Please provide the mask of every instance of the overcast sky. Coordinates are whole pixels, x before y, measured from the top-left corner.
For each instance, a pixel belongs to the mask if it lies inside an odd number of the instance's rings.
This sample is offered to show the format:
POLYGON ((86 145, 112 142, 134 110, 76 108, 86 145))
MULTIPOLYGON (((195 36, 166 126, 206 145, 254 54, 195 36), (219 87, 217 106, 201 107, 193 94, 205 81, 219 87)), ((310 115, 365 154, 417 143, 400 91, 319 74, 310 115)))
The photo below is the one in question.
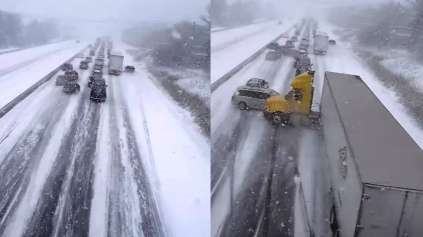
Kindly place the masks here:
POLYGON ((63 17, 82 18, 99 19, 112 18, 124 20, 157 21, 178 21, 184 19, 197 20, 199 15, 205 13, 205 7, 211 0, 0 0, 0 10, 6 10, 15 12, 26 13, 37 15, 53 17, 63 17))

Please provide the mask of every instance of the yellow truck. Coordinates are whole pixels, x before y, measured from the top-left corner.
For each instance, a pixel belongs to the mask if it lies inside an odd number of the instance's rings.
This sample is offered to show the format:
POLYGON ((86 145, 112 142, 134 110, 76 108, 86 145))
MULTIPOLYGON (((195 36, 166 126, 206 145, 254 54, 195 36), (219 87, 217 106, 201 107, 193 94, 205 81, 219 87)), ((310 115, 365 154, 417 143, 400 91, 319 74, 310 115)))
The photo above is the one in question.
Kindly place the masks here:
POLYGON ((291 84, 291 90, 285 95, 270 96, 266 101, 263 113, 265 117, 271 120, 275 124, 284 124, 305 125, 314 124, 320 121, 320 112, 312 110, 314 87, 313 83, 314 77, 314 71, 307 71, 295 77, 291 84))

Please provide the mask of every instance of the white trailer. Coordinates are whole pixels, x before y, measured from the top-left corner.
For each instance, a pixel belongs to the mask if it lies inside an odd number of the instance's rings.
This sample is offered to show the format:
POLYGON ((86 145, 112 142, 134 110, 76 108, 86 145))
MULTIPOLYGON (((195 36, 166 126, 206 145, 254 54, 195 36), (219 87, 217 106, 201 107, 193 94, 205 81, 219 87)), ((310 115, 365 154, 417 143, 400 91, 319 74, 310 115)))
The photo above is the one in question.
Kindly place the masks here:
POLYGON ((373 93, 362 80, 359 76, 330 72, 326 72, 325 76, 321 102, 321 115, 328 165, 330 172, 332 187, 333 204, 331 210, 331 226, 335 236, 348 237, 419 237, 423 235, 423 151, 373 93))
POLYGON ((328 46, 329 38, 328 34, 324 32, 320 31, 317 31, 314 37, 314 44, 313 48, 314 54, 322 54, 322 55, 326 54, 328 46))
POLYGON ((124 57, 123 54, 117 51, 112 51, 109 58, 108 67, 108 73, 111 74, 116 75, 120 75, 122 71, 124 57))

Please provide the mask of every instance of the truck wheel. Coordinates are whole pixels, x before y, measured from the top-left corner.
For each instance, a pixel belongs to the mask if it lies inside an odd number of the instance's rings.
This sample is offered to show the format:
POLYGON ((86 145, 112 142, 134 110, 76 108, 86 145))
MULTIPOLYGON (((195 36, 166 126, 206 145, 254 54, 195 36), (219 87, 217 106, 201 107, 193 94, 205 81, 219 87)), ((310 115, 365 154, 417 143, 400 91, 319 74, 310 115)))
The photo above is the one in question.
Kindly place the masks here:
POLYGON ((290 118, 289 114, 281 113, 276 113, 273 115, 272 122, 272 123, 276 125, 283 124, 288 124, 290 119, 290 118))
POLYGON ((279 114, 275 114, 277 115, 274 115, 272 119, 272 123, 276 125, 282 124, 282 116, 279 114))
POLYGON ((238 104, 238 108, 241 110, 246 110, 248 108, 245 102, 239 102, 238 104))

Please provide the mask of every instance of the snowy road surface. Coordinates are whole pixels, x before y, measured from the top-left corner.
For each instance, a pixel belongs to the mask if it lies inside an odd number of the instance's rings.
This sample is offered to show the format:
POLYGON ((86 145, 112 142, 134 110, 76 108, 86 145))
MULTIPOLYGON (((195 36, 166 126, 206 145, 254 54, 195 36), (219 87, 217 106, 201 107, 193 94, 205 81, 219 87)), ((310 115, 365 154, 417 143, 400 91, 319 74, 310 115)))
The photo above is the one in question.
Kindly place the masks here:
POLYGON ((260 49, 293 26, 294 21, 285 20, 282 25, 280 25, 273 21, 251 26, 243 27, 230 30, 212 33, 211 38, 211 68, 213 69, 211 72, 211 83, 213 83, 260 49))
MULTIPOLYGON (((204 236, 209 232, 209 187, 204 183, 209 183, 209 144, 200 134, 192 119, 160 90, 147 73, 137 69, 136 73, 117 76, 104 75, 107 85, 107 100, 103 104, 89 101, 90 88, 86 85, 93 66, 91 62, 89 70, 81 70, 77 67, 80 59, 74 59, 73 64, 79 74, 80 93, 70 95, 65 94, 55 84, 55 77, 43 85, 15 107, 0 120, 0 236, 187 236, 191 237, 204 236)), ((124 64, 135 65, 130 56, 126 55, 124 64)), ((115 43, 115 47, 125 53, 126 46, 115 43)))
POLYGON ((0 94, 0 108, 8 103, 37 82, 64 62, 86 47, 89 42, 82 42, 77 44, 73 41, 68 41, 66 42, 37 47, 8 54, 0 55, 0 60, 2 63, 0 66, 0 88, 7 88, 7 90, 2 90, 0 94))

